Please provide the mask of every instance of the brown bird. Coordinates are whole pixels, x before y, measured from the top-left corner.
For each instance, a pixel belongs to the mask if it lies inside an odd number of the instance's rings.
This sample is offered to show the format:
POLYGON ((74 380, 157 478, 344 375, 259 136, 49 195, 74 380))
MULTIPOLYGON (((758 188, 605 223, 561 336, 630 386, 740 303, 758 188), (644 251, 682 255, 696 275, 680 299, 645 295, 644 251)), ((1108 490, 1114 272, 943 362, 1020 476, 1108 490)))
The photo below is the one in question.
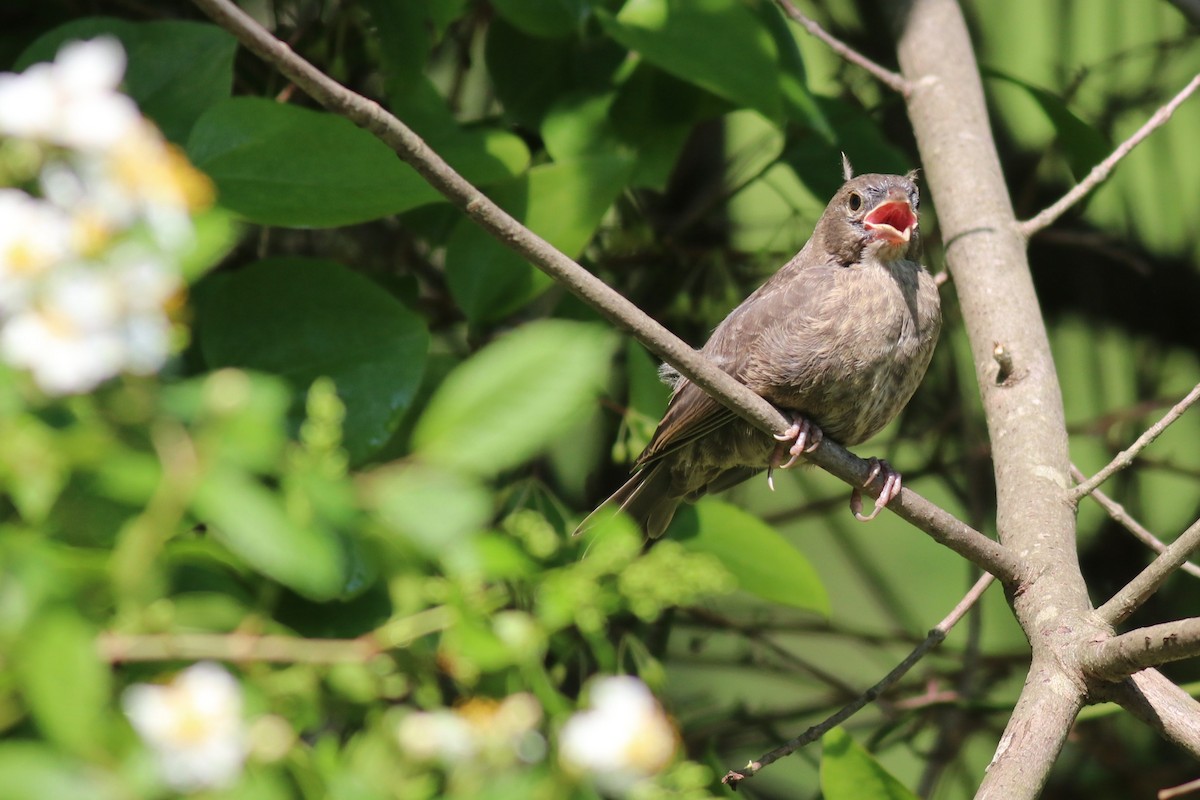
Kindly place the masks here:
MULTIPOLYGON (((866 174, 854 178, 848 161, 844 161, 846 181, 828 205, 805 247, 718 325, 701 352, 794 420, 788 435, 775 439, 751 426, 666 365, 662 373, 675 387, 663 420, 636 464, 636 473, 580 525, 580 533, 602 509, 617 506, 635 519, 652 538, 663 534, 679 504, 734 485, 765 469, 788 468, 814 450, 825 434, 845 446, 860 444, 886 426, 907 403, 926 373, 941 326, 939 294, 933 278, 919 262, 918 192, 913 175, 866 174)), ((900 492, 901 477, 885 462, 873 457, 871 479, 883 473, 886 483, 871 515, 862 515, 859 489, 852 493, 851 506, 858 519, 871 519, 900 492)))

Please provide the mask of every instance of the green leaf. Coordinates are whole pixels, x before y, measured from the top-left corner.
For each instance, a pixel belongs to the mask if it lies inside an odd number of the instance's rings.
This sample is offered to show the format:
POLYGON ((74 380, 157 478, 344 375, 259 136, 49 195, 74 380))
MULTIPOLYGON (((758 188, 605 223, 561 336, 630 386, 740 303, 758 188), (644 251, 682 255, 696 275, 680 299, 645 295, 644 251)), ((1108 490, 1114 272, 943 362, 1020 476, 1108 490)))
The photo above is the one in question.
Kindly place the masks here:
POLYGON ((371 17, 372 27, 379 40, 379 58, 389 83, 398 86, 407 86, 419 78, 425 66, 431 45, 431 32, 427 24, 429 12, 426 4, 418 2, 396 2, 392 0, 363 0, 363 5, 371 17))
POLYGON ((486 488, 468 476, 423 465, 416 464, 379 471, 364 481, 369 500, 389 528, 412 541, 426 553, 436 557, 448 549, 461 546, 462 541, 485 528, 493 512, 492 499, 486 488))
POLYGON ((325 375, 332 378, 346 407, 344 445, 355 463, 363 461, 384 445, 395 430, 419 387, 430 340, 423 320, 369 280, 333 262, 294 258, 264 259, 223 279, 204 295, 198 315, 199 345, 209 366, 237 366, 283 375, 301 395, 315 378, 325 375))
POLYGON ((1077 116, 1060 97, 1049 91, 994 69, 984 68, 982 72, 984 76, 1010 84, 1024 90, 1038 105, 1054 128, 1057 136, 1058 143, 1066 157, 1073 176, 1079 181, 1084 177, 1111 152, 1112 148, 1104 136, 1094 127, 1077 116))
POLYGON ((20 643, 20 657, 13 660, 24 699, 39 727, 47 738, 78 755, 98 752, 110 691, 109 669, 100 661, 95 642, 96 631, 73 610, 58 608, 40 615, 29 624, 20 643))
POLYGON ((818 574, 808 560, 777 532, 760 519, 728 503, 711 498, 706 498, 694 506, 682 506, 670 528, 670 535, 690 550, 714 554, 736 579, 741 589, 769 601, 806 609, 829 616, 829 600, 818 574))
MULTIPOLYGON (((0 787, 0 800, 46 800, 50 798, 88 798, 92 800, 104 800, 129 796, 128 791, 123 791, 105 773, 34 742, 11 740, 0 744, 0 773, 3 777, 0 787)), ((80 733, 95 734, 80 727, 80 733)))
POLYGON ((781 53, 779 40, 761 16, 771 11, 758 9, 763 0, 629 0, 615 17, 597 9, 596 14, 609 35, 650 62, 683 80, 697 85, 739 106, 753 107, 775 122, 782 122, 795 99, 792 95, 803 90, 803 76, 788 72, 798 63, 798 52, 781 53), (780 75, 791 74, 787 98, 782 90, 780 75))
POLYGON ((551 37, 568 36, 577 31, 588 14, 588 5, 586 0, 493 0, 493 6, 498 14, 519 29, 532 36, 551 37))
POLYGON ((590 406, 603 384, 617 339, 604 326, 555 320, 532 322, 487 346, 450 373, 431 399, 413 434, 414 447, 418 456, 466 472, 487 475, 518 465, 541 450, 590 406))
POLYGON ((275 471, 287 441, 286 416, 293 393, 280 377, 233 369, 222 369, 197 378, 168 385, 163 390, 161 400, 164 411, 180 420, 191 424, 199 448, 215 461, 233 464, 253 472, 266 473, 275 471))
POLYGON ((823 116, 834 131, 834 141, 828 141, 813 131, 800 130, 788 136, 786 149, 780 158, 791 166, 800 180, 823 205, 844 182, 840 168, 840 153, 845 152, 856 166, 861 166, 860 172, 876 172, 902 174, 913 166, 903 151, 884 135, 880 123, 858 105, 834 98, 818 97, 816 101, 823 116))
POLYGON ((314 525, 298 525, 288 517, 279 493, 272 491, 242 471, 226 467, 206 476, 194 497, 193 506, 199 518, 210 525, 214 536, 258 571, 306 596, 316 600, 327 600, 338 596, 343 588, 344 564, 343 551, 337 534, 314 525))
POLYGON ((184 278, 189 281, 196 281, 211 268, 218 263, 237 245, 241 232, 233 214, 227 210, 217 206, 192 216, 194 236, 190 245, 180 256, 180 269, 184 278))
POLYGON ((563 39, 531 36, 500 17, 489 23, 485 49, 486 66, 494 88, 507 116, 532 129, 537 129, 546 110, 567 92, 590 89, 601 91, 611 83, 612 74, 626 60, 627 52, 608 37, 593 36, 582 39, 576 37, 563 39))
POLYGON ((216 182, 221 203, 256 223, 302 227, 329 227, 359 223, 435 201, 441 196, 382 143, 341 116, 286 105, 259 98, 234 98, 210 109, 197 123, 186 145, 190 159, 216 182))
MULTIPOLYGON (((216 182, 221 204, 256 223, 300 227, 333 227, 368 221, 443 199, 425 180, 379 140, 339 115, 300 108, 259 98, 233 98, 211 108, 198 120, 186 145, 190 159, 216 182)), ((524 163, 521 153, 511 146, 514 137, 503 135, 495 138, 466 136, 429 144, 468 179, 481 186, 512 175, 515 167, 524 163)))
POLYGON ((642 61, 619 87, 609 114, 609 121, 621 141, 632 143, 638 162, 630 183, 664 192, 683 147, 697 122, 715 118, 729 111, 729 103, 715 95, 642 61))
MULTIPOLYGON (((613 156, 602 156, 539 166, 520 178, 498 187, 494 194, 496 202, 555 247, 573 258, 581 253, 615 199, 626 185, 632 170, 632 159, 613 156)), ((482 322, 498 320, 524 305, 551 285, 551 279, 508 248, 502 245, 472 222, 464 218, 451 236, 446 251, 447 282, 454 297, 471 321, 482 322)))
POLYGON ((834 728, 822 738, 823 750, 820 772, 822 793, 826 800, 917 800, 917 796, 883 768, 874 757, 859 745, 842 728, 834 728))
POLYGON ((231 95, 234 55, 238 44, 231 35, 214 25, 187 21, 130 22, 108 17, 90 17, 73 21, 45 33, 31 44, 16 61, 15 69, 22 70, 32 63, 52 60, 61 45, 67 41, 93 38, 106 34, 118 38, 126 50, 128 61, 124 84, 128 92, 146 115, 155 121, 169 140, 183 143, 196 121, 205 110, 231 95))

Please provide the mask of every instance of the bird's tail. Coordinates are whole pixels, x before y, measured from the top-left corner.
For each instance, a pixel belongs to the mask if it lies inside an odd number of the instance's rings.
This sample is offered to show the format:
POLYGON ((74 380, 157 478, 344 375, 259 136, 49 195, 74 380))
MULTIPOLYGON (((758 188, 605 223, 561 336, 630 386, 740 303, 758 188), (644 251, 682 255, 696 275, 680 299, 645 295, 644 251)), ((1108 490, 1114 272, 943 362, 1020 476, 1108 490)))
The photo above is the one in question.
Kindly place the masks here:
POLYGON ((610 513, 619 509, 632 517, 650 538, 659 538, 671 521, 682 497, 670 494, 670 473, 666 462, 660 461, 637 472, 621 487, 586 517, 572 534, 579 535, 593 526, 602 514, 610 513))

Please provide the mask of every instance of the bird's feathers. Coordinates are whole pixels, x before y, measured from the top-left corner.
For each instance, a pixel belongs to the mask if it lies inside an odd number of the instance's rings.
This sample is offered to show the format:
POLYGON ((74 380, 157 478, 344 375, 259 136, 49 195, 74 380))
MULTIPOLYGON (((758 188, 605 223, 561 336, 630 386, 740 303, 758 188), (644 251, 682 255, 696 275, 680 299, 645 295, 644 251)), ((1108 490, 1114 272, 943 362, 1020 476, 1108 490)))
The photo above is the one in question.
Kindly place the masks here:
MULTIPOLYGON (((904 406, 925 373, 940 327, 938 292, 930 274, 919 264, 918 192, 910 177, 868 174, 852 178, 849 160, 843 159, 847 181, 832 198, 805 247, 721 322, 701 351, 717 365, 786 412, 803 415, 844 446, 860 443, 886 425, 904 406)), ((730 486, 765 468, 775 441, 743 421, 686 379, 678 376, 666 414, 638 462, 638 470, 601 508, 620 506, 653 536, 665 529, 679 502, 730 486)))

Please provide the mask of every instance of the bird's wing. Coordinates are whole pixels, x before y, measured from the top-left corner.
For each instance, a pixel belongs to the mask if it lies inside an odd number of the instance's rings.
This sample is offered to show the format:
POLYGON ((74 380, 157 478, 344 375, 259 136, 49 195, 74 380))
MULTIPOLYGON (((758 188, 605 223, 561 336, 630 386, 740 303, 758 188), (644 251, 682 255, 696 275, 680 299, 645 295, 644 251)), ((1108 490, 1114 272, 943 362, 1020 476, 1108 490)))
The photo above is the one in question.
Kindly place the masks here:
POLYGON ((688 380, 682 379, 651 441, 638 459, 638 467, 657 461, 691 442, 736 419, 736 415, 688 380))
MULTIPOLYGON (((809 248, 805 248, 799 255, 782 268, 744 302, 732 311, 715 330, 702 351, 732 376, 745 382, 746 369, 756 362, 756 343, 779 323, 780 311, 805 303, 819 302, 812 296, 811 287, 805 287, 803 277, 798 275, 809 248)), ((638 460, 639 466, 656 461, 695 440, 737 419, 735 414, 688 380, 681 379, 653 438, 638 460)), ((762 393, 760 387, 750 386, 757 391, 762 393)))

